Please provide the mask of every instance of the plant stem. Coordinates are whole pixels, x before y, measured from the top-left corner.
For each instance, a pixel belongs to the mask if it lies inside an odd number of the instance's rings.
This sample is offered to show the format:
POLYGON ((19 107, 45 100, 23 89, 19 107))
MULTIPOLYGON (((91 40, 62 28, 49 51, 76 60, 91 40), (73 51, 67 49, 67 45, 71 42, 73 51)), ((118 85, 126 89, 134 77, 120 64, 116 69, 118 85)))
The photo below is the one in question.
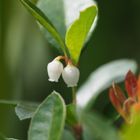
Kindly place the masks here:
POLYGON ((76 87, 72 87, 72 100, 73 104, 76 104, 76 87))

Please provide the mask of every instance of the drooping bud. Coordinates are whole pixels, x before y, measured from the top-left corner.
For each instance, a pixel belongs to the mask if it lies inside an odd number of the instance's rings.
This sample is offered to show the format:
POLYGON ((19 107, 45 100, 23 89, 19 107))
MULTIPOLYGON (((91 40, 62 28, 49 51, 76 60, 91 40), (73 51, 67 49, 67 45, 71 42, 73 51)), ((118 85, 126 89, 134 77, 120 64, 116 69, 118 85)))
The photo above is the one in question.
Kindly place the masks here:
POLYGON ((60 61, 55 59, 56 60, 54 60, 47 65, 47 69, 49 78, 49 81, 54 82, 58 82, 58 78, 59 79, 61 74, 62 74, 63 69, 63 65, 60 61))
POLYGON ((67 85, 68 87, 72 87, 77 86, 77 84, 79 80, 80 73, 78 68, 72 65, 68 64, 64 69, 62 73, 62 76, 64 81, 67 85))

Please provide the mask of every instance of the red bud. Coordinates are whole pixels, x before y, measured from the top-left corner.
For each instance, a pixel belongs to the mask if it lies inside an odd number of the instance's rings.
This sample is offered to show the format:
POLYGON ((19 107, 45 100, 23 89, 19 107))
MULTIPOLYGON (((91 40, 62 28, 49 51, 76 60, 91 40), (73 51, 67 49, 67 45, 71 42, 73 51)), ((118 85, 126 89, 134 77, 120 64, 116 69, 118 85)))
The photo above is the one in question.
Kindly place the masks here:
POLYGON ((131 97, 135 99, 137 90, 137 79, 134 74, 130 71, 129 71, 126 76, 125 81, 125 87, 129 97, 131 97))
POLYGON ((110 88, 109 93, 109 97, 111 102, 118 112, 119 112, 119 111, 121 108, 121 104, 117 97, 116 96, 114 92, 113 88, 110 88))
POLYGON ((118 86, 115 84, 113 84, 113 87, 114 93, 120 102, 123 104, 126 99, 126 98, 119 86, 118 86))
POLYGON ((140 75, 137 82, 137 92, 138 100, 140 103, 140 75))

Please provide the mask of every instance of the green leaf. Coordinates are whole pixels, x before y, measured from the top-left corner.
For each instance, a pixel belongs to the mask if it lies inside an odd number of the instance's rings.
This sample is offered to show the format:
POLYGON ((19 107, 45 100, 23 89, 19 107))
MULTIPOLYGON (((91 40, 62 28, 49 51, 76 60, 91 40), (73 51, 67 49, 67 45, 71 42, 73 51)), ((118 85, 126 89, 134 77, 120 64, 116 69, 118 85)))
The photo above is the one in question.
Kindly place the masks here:
POLYGON ((59 140, 61 139, 61 135, 63 131, 65 121, 66 111, 65 104, 63 100, 59 94, 55 92, 54 92, 49 96, 40 104, 35 113, 31 121, 31 122, 28 135, 28 139, 31 140, 40 140, 38 139, 45 140, 59 140))
POLYGON ((38 8, 31 2, 28 0, 20 0, 21 2, 27 9, 32 15, 33 16, 34 16, 37 21, 50 33, 60 46, 64 53, 65 55, 66 53, 66 48, 64 42, 62 38, 55 27, 54 26, 50 21, 46 15, 38 8))
POLYGON ((7 105, 13 107, 15 107, 15 112, 16 114, 20 120, 24 120, 27 119, 32 118, 33 115, 38 105, 38 103, 29 102, 25 101, 12 101, 4 100, 0 100, 0 104, 7 105))
POLYGON ((1 98, 0 103, 1 104, 10 106, 14 106, 15 107, 19 102, 20 101, 15 101, 3 100, 1 98))
MULTIPOLYGON (((9 105, 15 107, 15 112, 19 119, 22 120, 28 119, 32 118, 39 104, 37 103, 30 102, 24 101, 12 101, 4 100, 0 100, 0 104, 9 105)), ((78 122, 76 112, 76 106, 74 104, 70 104, 66 106, 66 122, 68 125, 72 125, 78 122)))
MULTIPOLYGON (((66 32, 69 27, 79 16, 79 12, 96 3, 92 0, 75 0, 77 1, 71 0, 38 0, 37 5, 38 8, 41 9, 46 16, 49 17, 49 18, 60 34, 61 34, 62 38, 66 38, 65 37, 66 32)), ((55 41, 49 35, 49 42, 50 40, 54 47, 55 46, 57 45, 55 41)), ((43 31, 44 32, 46 37, 48 38, 48 32, 41 27, 41 31, 43 31)), ((92 30, 90 33, 91 34, 93 30, 93 27, 92 30)), ((90 37, 90 36, 91 35, 87 36, 90 37)))
POLYGON ((133 122, 132 120, 131 124, 124 124, 123 128, 120 134, 121 134, 122 140, 140 140, 140 113, 139 112, 135 113, 137 112, 134 112, 133 117, 133 122))
POLYGON ((3 140, 17 140, 19 139, 10 138, 6 138, 3 140))
MULTIPOLYGON (((62 37, 64 40, 64 36, 66 31, 65 32, 66 28, 64 22, 65 17, 64 16, 63 7, 62 9, 63 4, 61 0, 38 0, 37 5, 38 8, 43 11, 44 14, 49 17, 49 18, 58 31, 59 33, 62 37)), ((39 26, 41 30, 51 45, 52 44, 55 48, 59 49, 58 46, 58 44, 54 38, 53 39, 45 28, 44 29, 41 25, 39 26)))
MULTIPOLYGON (((17 115, 20 120, 23 120, 32 118, 34 114, 36 109, 37 109, 38 105, 37 103, 27 102, 20 102, 20 104, 19 102, 15 108, 16 115, 17 115)), ((74 104, 70 104, 66 106, 66 115, 67 113, 66 118, 66 122, 68 125, 72 125, 78 122, 76 114, 76 106, 74 104)))
POLYGON ((33 117, 31 116, 33 116, 35 111, 38 106, 38 104, 36 103, 24 102, 20 102, 20 104, 19 102, 15 108, 16 115, 17 115, 20 120, 23 120, 28 119, 33 117))
POLYGON ((117 132, 110 123, 99 116, 99 115, 91 113, 84 112, 84 113, 81 118, 81 122, 83 126, 83 134, 84 140, 94 140, 92 139, 97 140, 119 140, 119 138, 117 134, 117 132))
POLYGON ((72 126, 76 124, 77 123, 78 123, 77 113, 76 110, 76 106, 74 104, 71 104, 67 105, 67 106, 66 110, 67 108, 66 115, 67 113, 66 118, 66 122, 67 124, 72 126))
POLYGON ((78 107, 82 108, 83 109, 87 108, 91 106, 91 104, 100 93, 106 89, 110 87, 113 81, 117 83, 118 82, 120 82, 124 80, 126 74, 130 69, 134 72, 136 72, 137 68, 137 63, 133 60, 125 59, 121 59, 123 60, 119 60, 113 61, 104 65, 100 67, 90 75, 86 82, 82 85, 78 91, 77 96, 77 103, 78 107))
POLYGON ((0 140, 17 140, 19 139, 9 138, 5 138, 5 136, 4 135, 0 133, 0 140))
POLYGON ((71 25, 66 34, 66 38, 65 39, 67 47, 69 51, 70 55, 72 59, 75 63, 76 65, 78 62, 80 54, 85 42, 92 25, 97 14, 97 7, 93 5, 94 6, 89 7, 83 11, 80 12, 80 17, 71 25))

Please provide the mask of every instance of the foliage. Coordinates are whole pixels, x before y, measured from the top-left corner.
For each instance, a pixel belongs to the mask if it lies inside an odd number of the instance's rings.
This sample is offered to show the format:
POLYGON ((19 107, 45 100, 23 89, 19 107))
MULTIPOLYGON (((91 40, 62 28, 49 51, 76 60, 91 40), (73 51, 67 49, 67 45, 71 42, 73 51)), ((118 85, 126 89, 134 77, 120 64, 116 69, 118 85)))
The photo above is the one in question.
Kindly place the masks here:
POLYGON ((77 64, 78 62, 81 51, 86 39, 87 35, 89 32, 93 22, 95 18, 97 13, 97 9, 96 6, 92 6, 86 9, 86 10, 81 12, 80 15, 79 19, 76 20, 69 28, 66 34, 66 39, 65 37, 66 43, 66 44, 68 48, 70 55, 70 56, 74 62, 75 63, 77 64))
MULTIPOLYGON (((94 102, 96 97, 100 94, 111 85, 113 81, 118 82, 123 81, 126 73, 130 68, 135 73, 137 69, 137 63, 133 60, 127 59, 123 59, 108 63, 102 66, 92 73, 88 79, 79 89, 76 96, 75 92, 75 88, 72 88, 73 92, 73 103, 66 105, 64 99, 60 96, 65 93, 59 93, 54 91, 40 103, 35 103, 24 101, 9 101, 1 100, 0 104, 3 104, 15 107, 15 112, 19 119, 21 120, 31 119, 28 132, 28 140, 39 140, 37 139, 46 140, 111 140, 120 140, 121 138, 125 140, 130 140, 132 134, 138 129, 139 123, 139 119, 136 119, 136 124, 128 129, 128 127, 124 128, 125 131, 121 137, 118 134, 117 130, 110 121, 103 117, 95 111, 92 111, 92 105, 94 102)), ((40 28, 44 33, 50 43, 59 50, 61 50, 61 54, 67 58, 64 62, 71 60, 73 64, 77 66, 80 58, 80 56, 85 44, 90 37, 94 27, 98 12, 97 6, 90 0, 84 0, 74 1, 78 8, 78 17, 75 18, 69 17, 67 13, 75 14, 75 9, 71 8, 66 9, 68 3, 63 0, 38 0, 36 4, 31 1, 27 0, 19 0, 23 5, 31 14, 36 20, 39 24, 40 28), (65 10, 62 13, 62 5, 66 6, 65 10), (59 4, 58 9, 54 7, 54 4, 59 4), (53 9, 55 14, 52 19, 51 17, 53 9), (85 6, 81 8, 80 5, 84 5, 85 6), (59 20, 57 14, 60 14, 59 20), (60 21, 60 24, 55 22, 60 21), (46 5, 48 8, 47 10, 46 5)), ((17 140, 12 138, 6 138, 2 135, 0 135, 0 139, 13 140, 17 140)), ((135 139, 137 140, 137 136, 135 139)))
POLYGON ((66 114, 66 110, 65 105, 63 100, 59 94, 55 92, 53 92, 47 99, 42 102, 36 110, 33 116, 30 126, 28 134, 28 139, 31 140, 36 140, 40 139, 45 140, 60 140, 62 132, 63 132, 65 119, 66 114))
POLYGON ((139 112, 134 112, 133 110, 133 122, 130 124, 124 124, 120 133, 122 140, 133 140, 131 139, 139 140, 140 136, 139 130, 140 122, 140 116, 139 112))

